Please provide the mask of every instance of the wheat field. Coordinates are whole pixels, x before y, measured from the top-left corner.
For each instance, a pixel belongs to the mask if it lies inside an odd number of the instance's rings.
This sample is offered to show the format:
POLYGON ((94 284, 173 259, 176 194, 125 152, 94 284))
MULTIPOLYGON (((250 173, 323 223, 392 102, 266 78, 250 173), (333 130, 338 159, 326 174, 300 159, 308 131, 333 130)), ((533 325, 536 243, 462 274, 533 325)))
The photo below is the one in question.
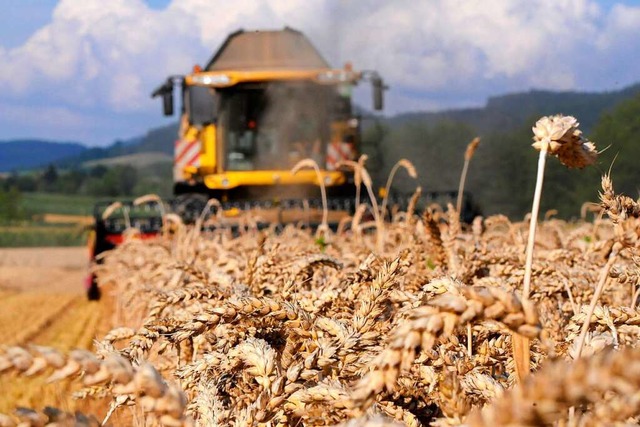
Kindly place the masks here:
POLYGON ((34 407, 0 415, 0 425, 120 425, 215 426, 556 426, 637 425, 640 420, 640 315, 638 311, 640 204, 615 192, 609 176, 604 176, 599 208, 579 221, 565 222, 548 213, 532 235, 531 221, 513 222, 501 215, 475 219, 472 224, 461 224, 455 207, 430 206, 421 213, 392 211, 389 222, 363 222, 361 209, 334 232, 323 228, 311 232, 300 224, 260 231, 249 222, 237 235, 222 226, 210 231, 184 225, 169 216, 164 234, 155 241, 139 241, 132 232, 125 244, 106 254, 96 270, 102 290, 111 298, 110 318, 113 328, 95 342, 92 351, 9 344, 0 353, 0 372, 18 377, 43 377, 49 382, 72 381, 75 396, 83 399, 108 398, 111 405, 100 412, 84 413, 34 407), (530 267, 527 263, 529 237, 535 249, 530 267), (530 294, 522 293, 527 274, 530 278, 530 294))
MULTIPOLYGON (((4 348, 0 368, 36 376, 74 377, 79 394, 112 396, 122 412, 129 403, 144 406, 149 426, 157 422, 167 425, 383 425, 395 422, 411 425, 541 425, 562 421, 581 425, 636 421, 638 389, 635 368, 640 318, 636 309, 638 268, 635 243, 622 251, 610 272, 607 285, 591 319, 583 356, 575 362, 576 342, 596 281, 618 239, 611 220, 571 223, 552 219, 541 223, 537 239, 532 297, 524 306, 518 292, 522 282, 526 223, 513 223, 499 216, 476 220, 471 227, 461 227, 454 210, 445 213, 435 209, 418 218, 397 214, 394 222, 385 225, 383 253, 374 253, 375 235, 361 232, 357 223, 339 235, 328 233, 321 243, 311 232, 291 226, 278 233, 247 230, 237 238, 224 230, 198 234, 185 226, 152 243, 133 240, 107 255, 99 273, 101 284, 114 297, 113 323, 119 326, 103 337, 92 354, 68 352, 69 348, 49 349, 28 346, 20 356, 15 346, 4 348), (511 347, 514 333, 531 338, 532 374, 517 386, 511 347), (137 375, 151 377, 158 389, 153 394, 137 375), (44 356, 49 350, 61 358, 55 366, 44 356), (130 373, 119 380, 110 371, 120 369, 130 373), (47 361, 34 369, 37 360, 47 361)), ((632 217, 624 221, 635 233, 637 220, 632 217)), ((3 343, 20 345, 21 339, 3 343)))

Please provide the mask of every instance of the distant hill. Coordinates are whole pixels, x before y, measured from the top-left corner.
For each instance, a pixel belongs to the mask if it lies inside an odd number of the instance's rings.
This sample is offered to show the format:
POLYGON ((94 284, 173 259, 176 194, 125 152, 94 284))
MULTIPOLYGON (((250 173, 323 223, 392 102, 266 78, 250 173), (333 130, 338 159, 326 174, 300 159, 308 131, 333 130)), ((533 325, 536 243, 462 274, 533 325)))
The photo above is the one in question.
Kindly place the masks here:
POLYGON ((167 154, 173 156, 175 143, 178 133, 179 127, 178 123, 172 124, 149 130, 143 137, 141 137, 139 142, 132 147, 135 150, 130 153, 153 152, 158 152, 167 154))
POLYGON ((161 153, 166 155, 173 156, 174 143, 178 132, 178 124, 176 123, 149 130, 145 135, 122 141, 116 141, 112 145, 105 147, 94 147, 78 154, 66 157, 54 163, 61 167, 70 167, 82 165, 88 162, 143 153, 161 153))
POLYGON ((15 170, 21 170, 34 168, 42 166, 70 156, 77 156, 86 151, 87 147, 79 143, 69 142, 54 142, 38 140, 25 139, 21 140, 0 141, 0 172, 9 172, 15 170))
POLYGON ((640 83, 617 91, 596 93, 566 92, 561 92, 534 90, 527 92, 511 94, 489 98, 486 107, 450 110, 439 112, 415 112, 399 114, 386 120, 390 127, 418 121, 427 125, 432 125, 444 120, 462 123, 474 129, 477 134, 484 135, 501 131, 506 132, 519 128, 528 120, 546 115, 555 114, 573 115, 579 119, 583 131, 588 134, 603 113, 611 110, 615 105, 640 93, 640 83))
POLYGON ((93 167, 99 165, 107 166, 108 167, 118 165, 130 165, 139 168, 144 167, 158 163, 173 163, 173 157, 165 153, 157 152, 145 152, 141 153, 129 154, 120 156, 88 161, 82 164, 86 167, 93 167))

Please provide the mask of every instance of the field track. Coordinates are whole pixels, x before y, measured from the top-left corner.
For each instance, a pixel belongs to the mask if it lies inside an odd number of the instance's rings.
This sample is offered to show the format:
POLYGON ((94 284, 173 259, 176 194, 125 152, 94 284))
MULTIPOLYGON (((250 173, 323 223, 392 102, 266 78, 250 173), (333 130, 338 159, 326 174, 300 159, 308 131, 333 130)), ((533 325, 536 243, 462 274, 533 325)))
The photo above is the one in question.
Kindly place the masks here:
MULTIPOLYGON (((110 327, 110 305, 108 296, 99 302, 86 301, 83 282, 87 274, 87 253, 85 247, 69 248, 0 249, 0 346, 36 344, 54 347, 65 352, 74 348, 91 349, 93 340, 100 334, 104 334, 110 327)), ((38 376, 32 379, 10 375, 0 376, 0 413, 9 413, 19 405, 39 409, 48 405, 72 411, 77 409, 86 410, 98 414, 106 403, 93 401, 75 401, 70 398, 71 392, 78 389, 77 382, 70 381, 51 384, 46 384, 46 376, 38 376)))

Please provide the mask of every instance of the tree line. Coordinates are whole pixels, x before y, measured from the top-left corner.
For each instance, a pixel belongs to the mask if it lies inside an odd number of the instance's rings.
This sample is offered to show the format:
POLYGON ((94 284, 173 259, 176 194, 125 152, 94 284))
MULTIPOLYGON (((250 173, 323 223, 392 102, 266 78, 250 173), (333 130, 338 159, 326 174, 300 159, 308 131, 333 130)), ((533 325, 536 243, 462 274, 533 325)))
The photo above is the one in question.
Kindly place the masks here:
POLYGON ((122 165, 110 166, 98 165, 88 168, 59 169, 53 165, 49 165, 43 171, 22 173, 14 172, 5 177, 0 179, 0 189, 7 191, 13 188, 20 192, 40 192, 74 194, 101 197, 127 197, 146 192, 160 190, 165 193, 163 178, 167 176, 167 170, 161 170, 151 174, 147 173, 147 168, 139 169, 130 165, 122 165))
POLYGON ((129 198, 148 193, 155 193, 163 197, 169 197, 171 192, 171 164, 160 163, 143 167, 135 167, 131 165, 119 165, 107 166, 99 164, 91 167, 59 168, 54 165, 50 165, 40 171, 20 172, 13 172, 0 178, 0 221, 10 221, 28 219, 29 214, 21 206, 22 194, 34 192, 82 195, 100 198, 129 198))
MULTIPOLYGON (((473 126, 452 120, 444 120, 428 124, 419 120, 408 120, 400 125, 381 123, 369 127, 365 132, 363 150, 370 156, 369 169, 374 171, 376 183, 383 183, 394 164, 403 157, 413 162, 419 174, 417 182, 403 173, 398 174, 394 189, 400 192, 412 192, 418 184, 425 191, 448 191, 457 189, 466 145, 476 136, 481 136, 482 141, 471 163, 467 180, 467 188, 484 215, 503 213, 514 219, 522 218, 531 208, 531 199, 534 191, 537 153, 531 146, 533 136, 531 128, 543 114, 533 114, 520 127, 509 131, 478 132, 473 126)), ((557 209, 559 217, 570 219, 579 216, 583 202, 597 202, 601 176, 610 169, 616 190, 634 198, 639 197, 640 175, 636 160, 640 158, 640 95, 636 95, 601 115, 591 130, 585 134, 602 151, 596 165, 582 170, 569 170, 554 159, 548 159, 545 181, 549 183, 544 189, 541 210, 557 209)), ((558 111, 566 115, 571 115, 571 111, 558 111)), ((581 116, 574 114, 579 121, 581 116)))

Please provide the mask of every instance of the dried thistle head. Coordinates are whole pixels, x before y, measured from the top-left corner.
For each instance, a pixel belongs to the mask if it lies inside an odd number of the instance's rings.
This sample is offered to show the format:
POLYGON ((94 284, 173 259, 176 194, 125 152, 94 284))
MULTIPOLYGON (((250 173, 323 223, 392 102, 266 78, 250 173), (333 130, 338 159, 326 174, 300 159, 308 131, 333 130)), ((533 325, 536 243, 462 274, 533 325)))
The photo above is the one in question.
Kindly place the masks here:
POLYGON ((475 137, 467 146, 464 157, 467 161, 471 159, 480 143, 480 137, 475 137))
POLYGON ((579 124, 576 118, 572 116, 559 115, 545 116, 538 120, 532 129, 534 134, 532 146, 538 150, 545 150, 558 157, 563 164, 568 167, 583 168, 594 163, 597 157, 597 152, 594 144, 586 139, 578 128, 579 124))
POLYGON ((577 128, 578 124, 577 120, 573 116, 554 115, 552 116, 544 116, 538 120, 532 130, 534 134, 534 142, 533 147, 539 150, 546 148, 549 152, 554 153, 558 150, 561 144, 565 142, 564 139, 570 132, 577 128))

